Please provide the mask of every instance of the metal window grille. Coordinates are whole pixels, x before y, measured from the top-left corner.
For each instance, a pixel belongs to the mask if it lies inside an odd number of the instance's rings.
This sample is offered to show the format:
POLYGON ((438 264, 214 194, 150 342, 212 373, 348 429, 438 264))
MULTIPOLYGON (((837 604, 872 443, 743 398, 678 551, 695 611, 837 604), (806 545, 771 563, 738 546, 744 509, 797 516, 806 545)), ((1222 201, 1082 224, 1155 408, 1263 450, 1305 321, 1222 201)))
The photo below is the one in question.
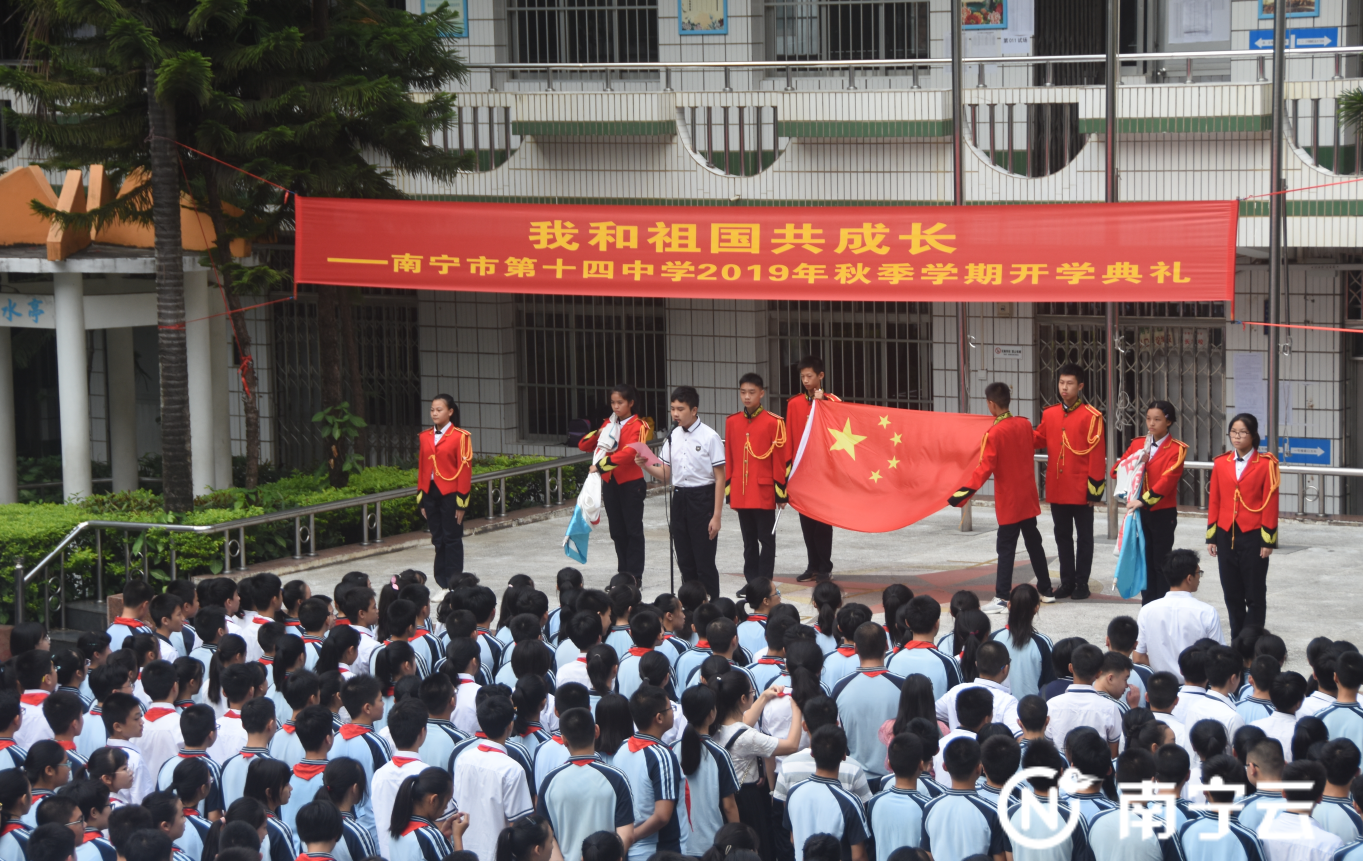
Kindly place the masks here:
POLYGON ((664 424, 667 418, 666 341, 666 301, 658 299, 521 295, 516 297, 515 329, 517 348, 517 375, 519 394, 519 426, 526 439, 562 442, 571 420, 586 418, 594 424, 608 416, 610 387, 626 382, 640 390, 635 412, 664 424))
POLYGON ((1352 322, 1363 322, 1363 272, 1355 270, 1351 270, 1341 273, 1344 281, 1345 307, 1346 311, 1345 316, 1346 320, 1352 322))
POLYGON ((898 3, 874 2, 870 0, 768 0, 765 12, 766 42, 770 57, 778 61, 828 60, 833 61, 924 58, 928 56, 928 2, 898 3))
POLYGON ((507 11, 513 62, 536 63, 609 63, 654 62, 658 61, 657 0, 508 0, 507 11))
POLYGON ((798 363, 806 354, 823 358, 826 368, 825 389, 847 400, 903 408, 932 410, 931 369, 932 330, 931 303, 834 302, 779 301, 770 303, 770 365, 776 394, 781 401, 803 391, 799 380, 798 363))
MULTIPOLYGON (((1119 304, 1118 347, 1119 392, 1116 398, 1117 452, 1123 452, 1133 439, 1145 433, 1144 410, 1153 399, 1170 401, 1178 416, 1172 433, 1189 446, 1189 459, 1207 460, 1224 451, 1225 395, 1224 313, 1222 303, 1123 303, 1119 304)), ((1044 408, 1058 402, 1056 370, 1067 361, 1077 363, 1086 373, 1085 397, 1099 409, 1107 413, 1112 401, 1106 389, 1106 344, 1102 305, 1095 303, 1037 303, 1038 397, 1044 408)), ((1182 478, 1179 495, 1181 505, 1205 502, 1206 475, 1189 471, 1182 478)))
MULTIPOLYGON (((356 338, 362 376, 367 427, 364 438, 366 465, 397 465, 413 463, 423 416, 420 382, 418 312, 415 294, 411 291, 366 289, 356 306, 356 338)), ((323 459, 323 444, 312 418, 321 408, 321 385, 316 294, 301 286, 296 301, 272 305, 273 345, 272 379, 275 395, 275 455, 279 467, 310 469, 323 459)), ((352 393, 345 394, 354 403, 352 393)))

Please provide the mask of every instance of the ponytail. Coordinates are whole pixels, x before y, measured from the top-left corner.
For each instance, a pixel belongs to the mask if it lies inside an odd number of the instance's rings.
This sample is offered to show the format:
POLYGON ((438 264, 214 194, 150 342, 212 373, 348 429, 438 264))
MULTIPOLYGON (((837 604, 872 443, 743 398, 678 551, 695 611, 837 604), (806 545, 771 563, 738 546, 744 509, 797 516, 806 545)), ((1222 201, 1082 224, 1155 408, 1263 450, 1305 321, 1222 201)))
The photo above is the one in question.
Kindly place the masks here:
POLYGON ((526 675, 518 679, 511 698, 515 711, 515 717, 513 733, 517 736, 525 736, 531 729, 531 723, 537 723, 547 700, 548 693, 547 684, 541 675, 526 675))
POLYGON ((379 682, 384 695, 388 696, 400 676, 398 674, 403 664, 411 663, 415 666, 415 652, 410 643, 404 640, 394 640, 387 643, 375 655, 371 663, 372 673, 379 682))
POLYGON ((294 666, 299 658, 303 657, 305 650, 305 645, 300 637, 291 634, 287 634, 280 638, 276 645, 275 658, 272 666, 273 686, 276 690, 282 691, 286 689, 288 679, 294 670, 294 666))
POLYGON ((588 650, 586 664, 587 674, 593 691, 602 695, 612 692, 611 675, 613 670, 618 668, 619 661, 617 653, 613 647, 602 643, 593 646, 588 650))
POLYGON ((30 790, 30 783, 22 770, 17 768, 0 770, 0 828, 10 822, 19 818, 23 813, 16 813, 13 809, 30 790))
POLYGON ((800 640, 790 644, 786 651, 786 671, 791 680, 790 695, 794 702, 803 710, 808 700, 825 694, 819 682, 824 662, 824 656, 821 648, 813 640, 800 640))
POLYGON ((712 684, 716 694, 716 723, 711 728, 711 733, 739 708, 743 697, 751 691, 751 681, 745 673, 732 670, 717 677, 712 684))
POLYGON ((241 821, 255 831, 265 826, 268 816, 266 808, 258 799, 243 796, 232 803, 221 818, 213 822, 203 839, 203 858, 215 858, 218 854, 222 839, 222 834, 226 825, 241 821))
POLYGON ((688 722, 682 736, 680 761, 683 774, 689 776, 695 773, 700 766, 702 759, 702 750, 701 725, 706 724, 707 733, 709 728, 707 723, 711 713, 716 710, 716 693, 706 685, 694 685, 684 691, 681 697, 682 712, 688 722))
POLYGON ((355 759, 348 757, 338 757, 330 760, 324 770, 322 787, 318 790, 314 800, 327 800, 335 804, 341 803, 349 789, 353 786, 358 788, 357 799, 362 799, 368 789, 366 776, 362 765, 355 759))
POLYGON ((349 625, 336 626, 329 632, 320 649, 318 658, 313 671, 320 676, 325 672, 338 670, 343 655, 351 648, 358 648, 360 637, 359 632, 349 625))
POLYGON ((741 613, 745 605, 753 612, 757 611, 764 602, 771 598, 775 590, 771 580, 764 577, 758 577, 748 582, 745 592, 745 597, 738 602, 738 607, 741 613))
POLYGON ((449 774, 442 768, 430 767, 413 776, 407 777, 400 786, 396 795, 390 820, 388 824, 390 835, 394 838, 400 837, 413 817, 416 804, 418 800, 432 795, 443 796, 451 793, 452 783, 449 774))
POLYGON ((821 634, 836 638, 836 614, 842 603, 842 593, 840 587, 831 581, 825 581, 816 586, 812 595, 812 600, 818 611, 816 626, 821 634))
POLYGON ((495 861, 524 861, 529 858, 532 850, 545 844, 550 838, 546 820, 538 814, 532 813, 515 820, 502 829, 498 837, 495 850, 495 861))
POLYGON ((246 641, 238 634, 227 634, 219 638, 218 647, 214 653, 209 665, 207 699, 215 704, 221 700, 221 681, 223 669, 230 664, 239 656, 244 656, 246 652, 246 641))
POLYGON ((973 683, 979 675, 976 663, 976 656, 979 648, 989 637, 991 626, 988 616, 981 611, 968 609, 957 616, 953 635, 954 649, 958 652, 964 681, 973 683))

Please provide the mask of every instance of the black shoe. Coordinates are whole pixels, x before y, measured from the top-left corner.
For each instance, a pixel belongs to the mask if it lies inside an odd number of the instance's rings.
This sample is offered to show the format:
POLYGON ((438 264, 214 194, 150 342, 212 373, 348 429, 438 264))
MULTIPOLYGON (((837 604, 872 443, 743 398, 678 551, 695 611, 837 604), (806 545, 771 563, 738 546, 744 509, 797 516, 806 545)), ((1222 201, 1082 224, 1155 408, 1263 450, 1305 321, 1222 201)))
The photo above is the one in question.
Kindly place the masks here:
POLYGON ((736 598, 742 599, 746 597, 746 585, 739 588, 736 593, 736 598))
POLYGON ((808 569, 796 578, 798 582, 807 582, 819 579, 825 579, 824 575, 821 575, 817 572, 811 569, 808 569))
POLYGON ((1073 600, 1088 600, 1091 596, 1090 591, 1086 588, 1081 591, 1076 588, 1071 598, 1073 600))
POLYGON ((1070 598, 1076 592, 1074 585, 1070 584, 1062 584, 1062 586, 1053 593, 1053 597, 1059 600, 1070 598))

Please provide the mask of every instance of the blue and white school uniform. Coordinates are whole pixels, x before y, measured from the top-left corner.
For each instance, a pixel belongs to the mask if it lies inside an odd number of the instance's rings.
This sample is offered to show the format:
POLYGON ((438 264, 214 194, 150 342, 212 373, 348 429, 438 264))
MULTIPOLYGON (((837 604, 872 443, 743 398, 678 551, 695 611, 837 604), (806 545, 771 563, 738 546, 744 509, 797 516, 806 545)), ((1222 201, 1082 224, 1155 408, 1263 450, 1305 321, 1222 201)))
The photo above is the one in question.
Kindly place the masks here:
POLYGON ((533 785, 537 790, 542 785, 545 778, 553 771, 568 762, 570 755, 560 734, 553 733, 548 743, 541 744, 536 750, 533 759, 533 785))
MULTIPOLYGON (((102 836, 103 831, 86 829, 83 841, 77 845, 75 855, 76 861, 116 861, 117 853, 112 844, 102 836)), ((188 833, 190 825, 186 824, 186 832, 188 833)), ((175 845, 179 846, 179 840, 175 845)))
POLYGON ((821 777, 816 774, 792 787, 786 801, 784 826, 792 834, 796 861, 803 861, 804 843, 815 834, 828 834, 838 838, 842 849, 842 858, 851 857, 851 847, 866 842, 870 834, 870 829, 860 800, 842 787, 839 780, 821 777))
POLYGON ((1100 814, 1089 823, 1089 841, 1095 861, 1183 861, 1181 843, 1174 839, 1161 839, 1155 834, 1146 837, 1140 828, 1128 828, 1127 836, 1123 838, 1121 833, 1122 811, 1117 808, 1100 814))
POLYGON ((1011 665, 1008 677, 1009 687, 1017 698, 1038 693, 1055 678, 1055 673, 1051 658, 1052 642, 1046 635, 1034 631, 1028 641, 1021 648, 1015 644, 1007 627, 991 633, 990 639, 1001 643, 1009 652, 1011 665))
POLYGON ((269 756, 284 763, 292 768, 304 758, 305 752, 302 745, 297 736, 293 719, 288 719, 280 727, 279 731, 272 737, 269 747, 269 756))
POLYGON ((896 716, 903 678, 882 667, 859 669, 836 683, 831 694, 839 708, 840 721, 847 735, 849 755, 865 768, 868 775, 881 776, 886 774, 886 744, 880 740, 879 732, 882 725, 896 716))
POLYGON ((764 652, 767 646, 765 635, 768 616, 755 614, 748 616, 747 620, 737 625, 737 636, 741 647, 750 654, 764 652))
POLYGON ((184 808, 186 822, 183 834, 174 841, 174 845, 192 859, 200 859, 203 853, 203 840, 212 823, 200 814, 196 808, 184 808))
POLYGON ((290 825, 285 822, 274 813, 270 812, 267 817, 267 835, 269 843, 269 855, 261 861, 295 861, 302 852, 302 846, 290 825))
POLYGON ((1338 703, 1318 713, 1317 717, 1325 723, 1331 739, 1346 738, 1354 742, 1363 751, 1363 706, 1357 703, 1338 703))
POLYGON ((1263 846, 1254 832, 1240 824, 1233 812, 1230 821, 1229 836, 1211 840, 1210 835, 1216 835, 1218 830, 1217 818, 1213 816, 1191 819, 1180 828, 1177 838, 1184 857, 1190 861, 1264 861, 1265 857, 1263 846), (1202 839, 1203 834, 1210 836, 1207 840, 1202 839))
POLYGON ((82 700, 83 710, 88 710, 94 701, 92 695, 87 695, 81 687, 58 686, 57 691, 61 692, 72 693, 82 700))
POLYGON ((556 670, 561 671, 565 666, 574 661, 583 654, 571 639, 564 639, 555 649, 555 657, 554 662, 556 670))
MULTIPOLYGON (((11 739, 0 739, 0 768, 17 768, 22 769, 27 758, 27 750, 19 746, 11 739)), ((102 718, 99 722, 102 730, 102 718)), ((87 724, 91 721, 86 720, 87 724)))
MULTIPOLYGON (((1016 861, 1074 861, 1091 858, 1087 823, 1081 816, 1075 828, 1055 846, 1047 849, 1036 849, 1015 845, 1012 849, 1016 861)), ((1022 815, 1023 801, 1015 799, 1009 804, 1007 813, 1008 821, 1016 832, 1037 841, 1053 838, 1066 828, 1071 814, 1071 808, 1063 802, 1058 805, 1059 818, 1053 825, 1047 821, 1047 817, 1039 815, 1033 810, 1029 816, 1022 815)), ((1037 802, 1044 808, 1049 808, 1049 802, 1043 799, 1037 802)))
POLYGON ((630 846, 627 857, 632 861, 645 861, 656 852, 667 851, 680 853, 689 842, 689 823, 685 815, 683 784, 680 763, 675 753, 658 739, 649 735, 637 733, 620 746, 611 763, 626 775, 630 785, 634 806, 634 825, 638 825, 652 816, 656 801, 672 801, 678 803, 673 816, 658 832, 638 840, 630 846))
MULTIPOLYGON (((102 719, 102 707, 97 703, 91 707, 84 718, 81 732, 76 739, 77 746, 76 750, 82 756, 87 758, 100 748, 106 745, 107 737, 107 732, 102 719)), ((0 740, 0 746, 4 746, 5 740, 0 740)), ((16 767, 22 767, 21 761, 16 767)), ((0 764, 5 761, 0 757, 0 764)))
POLYGON ((916 792, 891 786, 873 797, 867 805, 866 810, 870 832, 875 840, 876 852, 875 861, 886 861, 891 853, 898 847, 918 848, 922 841, 924 811, 927 801, 916 792))
POLYGON ((529 723, 525 732, 514 735, 514 741, 518 742, 524 748, 533 764, 534 754, 541 745, 550 742, 552 736, 538 723, 529 723))
POLYGON ((243 747, 240 752, 226 759, 222 764, 221 775, 224 810, 244 795, 244 788, 249 767, 254 758, 270 759, 269 750, 265 748, 243 747))
POLYGON ((943 794, 931 800, 925 807, 922 842, 919 847, 933 854, 933 858, 962 859, 979 854, 996 856, 1012 849, 999 818, 997 811, 978 798, 973 791, 946 789, 943 794))
POLYGON ((327 759, 315 760, 305 758, 291 767, 290 785, 292 789, 288 803, 281 808, 280 815, 284 821, 291 824, 295 823, 298 812, 301 808, 315 799, 318 790, 324 786, 323 774, 327 764, 327 759))
POLYGON ((443 861, 453 850, 451 843, 433 822, 415 816, 402 834, 393 838, 390 842, 390 852, 389 861, 443 861))
POLYGON ((486 674, 488 678, 492 678, 500 668, 503 660, 503 654, 506 646, 486 628, 477 628, 474 635, 480 649, 480 668, 486 674))
POLYGON ((760 692, 766 690, 785 673, 785 663, 784 658, 772 657, 762 657, 750 665, 746 669, 752 679, 756 690, 760 692))
POLYGON ((544 637, 547 642, 555 645, 559 644, 559 633, 562 625, 563 613, 563 607, 561 606, 552 609, 549 613, 544 626, 543 631, 544 637))
POLYGON ((175 768, 185 759, 193 758, 202 761, 209 770, 210 778, 210 787, 208 796, 200 803, 200 809, 206 814, 227 809, 223 801, 223 794, 221 766, 202 750, 190 750, 182 749, 169 759, 162 765, 156 779, 157 790, 167 790, 173 788, 173 776, 175 768))
POLYGON ((425 740, 418 751, 419 758, 429 766, 447 768, 455 749, 460 744, 470 737, 458 729, 449 720, 428 719, 425 740))
POLYGON ((629 624, 623 625, 612 625, 607 633, 603 643, 614 648, 618 656, 623 655, 634 645, 631 635, 631 630, 629 624))
MULTIPOLYGON (((685 796, 689 800, 688 807, 690 832, 687 843, 683 848, 683 854, 699 857, 713 844, 715 834, 725 823, 722 808, 723 799, 737 795, 739 788, 738 778, 728 752, 707 735, 701 734, 701 756, 696 770, 690 775, 682 774, 686 787, 685 796)), ((681 741, 672 746, 679 763, 681 752, 681 741)))
POLYGON ((1078 806, 1085 822, 1091 823, 1099 814, 1118 808, 1118 803, 1099 792, 1092 794, 1076 794, 1070 795, 1064 800, 1071 806, 1078 806))
POLYGON ((1354 808, 1350 798, 1323 797, 1311 812, 1311 818, 1325 830, 1339 837, 1346 845, 1363 837, 1363 819, 1354 808))
POLYGON ((379 851, 376 838, 373 833, 365 829, 359 822, 354 811, 342 811, 343 835, 331 852, 337 861, 358 861, 379 855, 379 851))
MULTIPOLYGON (((1246 724, 1265 718, 1272 714, 1275 710, 1270 700, 1257 698, 1250 695, 1241 698, 1236 702, 1235 709, 1242 721, 1246 724)), ((1317 716, 1323 718, 1324 712, 1317 716)), ((1331 738, 1336 737, 1332 731, 1331 738)))
POLYGON ((815 641, 820 647, 826 657, 836 650, 839 646, 836 631, 832 634, 825 634, 816 627, 816 636, 815 641))
POLYGON ((713 654, 709 644, 708 640, 699 640, 696 645, 677 658, 675 666, 674 683, 683 689, 690 686, 689 679, 699 668, 703 662, 713 654))
POLYGON ((349 757, 358 761, 366 773, 367 788, 365 798, 356 805, 356 814, 362 826, 372 831, 376 826, 374 819, 368 788, 372 783, 373 774, 393 757, 392 750, 384 739, 370 727, 356 724, 344 724, 334 739, 328 758, 349 757))
POLYGON ((827 685, 834 686, 840 681, 858 669, 860 661, 852 645, 844 645, 836 648, 833 652, 826 655, 820 679, 827 685))
POLYGON ((196 703, 206 703, 209 674, 209 667, 212 659, 218 648, 217 644, 201 643, 188 655, 203 665, 203 682, 198 693, 193 698, 196 703))
POLYGON ((582 840, 599 831, 615 832, 619 828, 634 824, 634 808, 628 780, 622 771, 605 763, 599 755, 574 756, 546 777, 538 792, 537 812, 548 818, 566 861, 580 861, 582 840))
POLYGON ((27 825, 17 820, 8 823, 0 831, 0 861, 26 861, 28 839, 33 829, 27 825))
POLYGON ((305 661, 304 668, 309 671, 314 671, 319 658, 323 639, 304 633, 301 637, 304 643, 304 651, 305 661))
POLYGON ((642 685, 642 681, 639 670, 639 665, 643 656, 655 650, 648 647, 631 646, 628 650, 620 655, 616 683, 620 695, 628 699, 642 685))
POLYGON ((417 659, 418 675, 424 678, 431 672, 438 661, 444 657, 444 651, 440 646, 436 638, 424 629, 417 629, 416 633, 407 640, 413 649, 417 659))
POLYGON ((51 790, 39 789, 31 789, 31 802, 29 810, 19 819, 31 829, 37 828, 36 818, 39 806, 46 799, 55 795, 51 790))
POLYGON ((669 632, 663 632, 663 641, 656 649, 667 655, 673 666, 674 675, 677 662, 681 656, 690 649, 690 644, 683 639, 669 632))

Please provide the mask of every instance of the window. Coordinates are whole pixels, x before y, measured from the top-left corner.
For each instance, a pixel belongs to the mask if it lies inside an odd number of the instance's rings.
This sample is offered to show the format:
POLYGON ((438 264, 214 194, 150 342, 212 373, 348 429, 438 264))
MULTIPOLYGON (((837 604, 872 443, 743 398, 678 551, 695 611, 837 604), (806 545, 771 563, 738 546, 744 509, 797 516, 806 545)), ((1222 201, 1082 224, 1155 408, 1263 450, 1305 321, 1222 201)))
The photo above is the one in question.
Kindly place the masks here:
POLYGON ((784 400, 802 391, 797 364, 806 354, 822 357, 826 367, 825 389, 847 400, 901 408, 932 410, 931 373, 932 333, 930 303, 832 302, 779 302, 771 303, 773 337, 771 343, 772 388, 780 400, 772 400, 773 409, 782 410, 784 400))
POLYGON ((640 391, 636 414, 651 417, 664 426, 667 422, 665 301, 657 299, 518 295, 515 318, 520 433, 527 439, 562 442, 572 419, 589 419, 594 427, 609 414, 609 391, 612 386, 628 382, 640 391))
POLYGON ((1346 270, 1341 273, 1344 279, 1346 307, 1346 320, 1350 323, 1363 322, 1363 271, 1355 270, 1346 270))
POLYGON ((535 63, 607 63, 654 62, 658 61, 657 0, 508 0, 508 19, 511 35, 512 62, 535 63))
POLYGON ((868 0, 768 0, 766 7, 766 36, 769 55, 776 61, 800 61, 815 60, 846 61, 924 58, 928 56, 928 2, 895 3, 875 2, 868 0))

